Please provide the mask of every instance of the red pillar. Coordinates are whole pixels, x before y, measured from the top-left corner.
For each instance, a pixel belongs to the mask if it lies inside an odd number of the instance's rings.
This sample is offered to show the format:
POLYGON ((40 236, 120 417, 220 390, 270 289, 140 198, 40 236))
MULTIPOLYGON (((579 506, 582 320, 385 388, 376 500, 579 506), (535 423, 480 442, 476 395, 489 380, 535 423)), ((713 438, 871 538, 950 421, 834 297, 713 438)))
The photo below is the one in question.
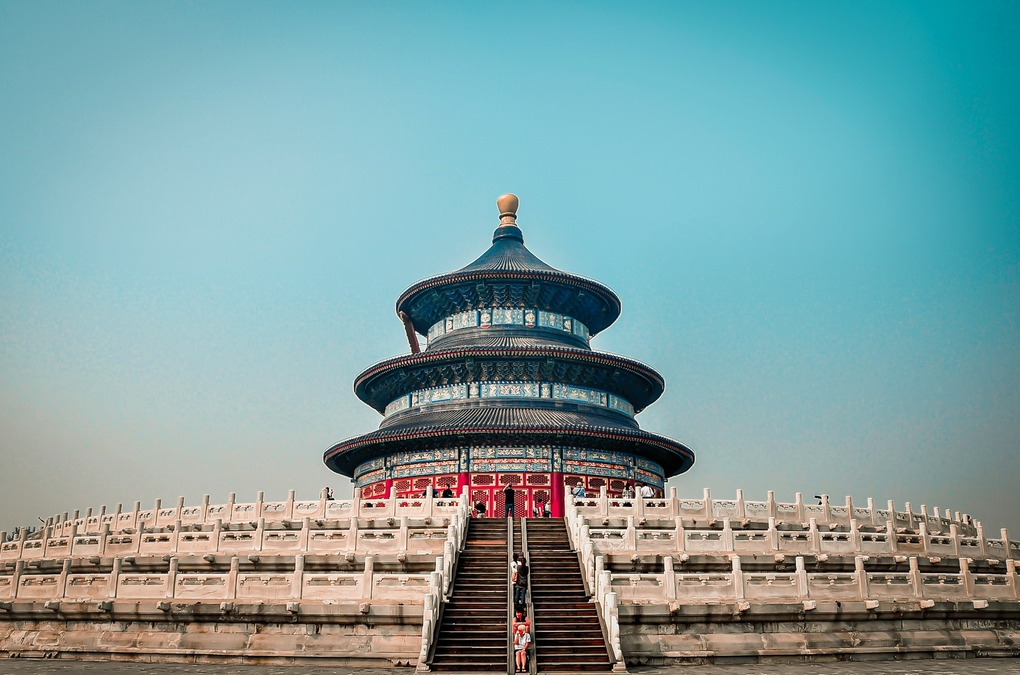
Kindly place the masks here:
POLYGON ((565 516, 564 489, 564 480, 562 472, 551 472, 551 479, 550 516, 558 518, 565 516))
MULTIPOLYGON (((460 472, 457 479, 456 496, 459 497, 465 487, 469 487, 470 483, 469 474, 468 472, 460 472)), ((470 492, 469 492, 469 503, 471 499, 470 492)))
POLYGON ((385 493, 384 496, 385 498, 389 498, 393 486, 393 482, 392 478, 386 478, 384 482, 385 493))

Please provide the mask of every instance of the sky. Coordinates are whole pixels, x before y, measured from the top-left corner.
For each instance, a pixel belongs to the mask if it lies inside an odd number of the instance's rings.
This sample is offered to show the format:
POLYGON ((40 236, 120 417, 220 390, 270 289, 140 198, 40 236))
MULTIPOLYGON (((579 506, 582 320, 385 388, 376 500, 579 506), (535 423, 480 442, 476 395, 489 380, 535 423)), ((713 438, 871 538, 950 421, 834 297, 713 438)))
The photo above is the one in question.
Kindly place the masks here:
POLYGON ((520 195, 519 222, 530 250, 554 267, 603 281, 623 298, 623 314, 591 346, 641 360, 665 376, 666 393, 638 418, 642 428, 678 439, 696 451, 696 466, 670 482, 684 496, 714 495, 792 501, 796 492, 912 504, 970 513, 994 534, 1006 526, 1020 539, 1020 118, 1020 4, 1009 2, 454 3, 450 2, 0 2, 0 529, 37 524, 39 517, 101 505, 212 500, 316 496, 324 484, 347 496, 351 483, 325 469, 321 453, 335 442, 376 429, 380 417, 352 394, 353 378, 372 363, 409 350, 393 304, 402 290, 421 278, 462 267, 486 250, 499 219, 494 199, 505 191, 520 195))

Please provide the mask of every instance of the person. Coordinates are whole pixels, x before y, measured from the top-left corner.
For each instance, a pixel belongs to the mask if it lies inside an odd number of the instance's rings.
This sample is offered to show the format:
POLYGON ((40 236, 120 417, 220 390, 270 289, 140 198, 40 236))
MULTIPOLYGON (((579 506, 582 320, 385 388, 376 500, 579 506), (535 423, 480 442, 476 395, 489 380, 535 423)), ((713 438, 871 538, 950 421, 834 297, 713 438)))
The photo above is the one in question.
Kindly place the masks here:
POLYGON ((516 671, 522 673, 527 671, 528 648, 531 641, 530 634, 525 624, 516 624, 514 631, 514 643, 516 671))
POLYGON ((511 581, 516 583, 516 578, 517 568, 520 560, 520 556, 518 553, 514 553, 510 565, 511 581))
POLYGON ((550 506, 548 501, 547 501, 543 503, 543 517, 550 518, 551 514, 550 506))
POLYGON ((454 493, 449 484, 447 484, 444 489, 442 493, 442 498, 446 499, 447 498, 454 498, 454 493))
POLYGON ((543 502, 540 498, 539 500, 537 500, 533 509, 533 517, 542 517, 544 512, 543 502))
POLYGON ((631 499, 635 497, 633 482, 628 482, 623 491, 622 496, 625 499, 631 499))
POLYGON ((579 498, 585 498, 585 489, 583 484, 578 484, 573 488, 572 493, 574 497, 579 498))
POLYGON ((505 502, 505 517, 511 518, 515 516, 515 491, 511 483, 507 483, 503 490, 505 502))
POLYGON ((641 497, 645 499, 654 498, 654 492, 651 486, 647 484, 641 485, 640 491, 641 497))
POLYGON ((516 573, 514 583, 514 602, 515 606, 519 605, 521 606, 525 605, 525 598, 528 585, 529 574, 530 570, 527 564, 525 556, 521 555, 516 569, 516 573))
POLYGON ((530 633, 530 622, 526 616, 525 609, 521 606, 517 606, 515 609, 513 621, 512 630, 516 632, 518 625, 524 625, 527 631, 530 633))
POLYGON ((484 500, 480 500, 475 503, 474 508, 474 515, 479 518, 484 517, 486 513, 486 505, 484 500))
POLYGON ((328 501, 333 501, 334 497, 332 489, 328 486, 327 485, 324 489, 325 493, 325 499, 328 501))

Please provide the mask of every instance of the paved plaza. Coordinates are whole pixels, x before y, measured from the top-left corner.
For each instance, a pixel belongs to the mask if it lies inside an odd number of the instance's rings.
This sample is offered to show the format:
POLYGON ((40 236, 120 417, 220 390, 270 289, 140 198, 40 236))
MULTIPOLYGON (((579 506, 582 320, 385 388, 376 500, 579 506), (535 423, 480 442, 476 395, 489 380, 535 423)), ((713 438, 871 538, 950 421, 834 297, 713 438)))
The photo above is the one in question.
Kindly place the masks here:
MULTIPOLYGON (((886 661, 882 662, 751 665, 632 667, 629 671, 635 675, 951 675, 988 675, 995 674, 1020 675, 1020 659, 991 659, 982 659, 886 661)), ((27 675, 357 675, 414 675, 414 668, 355 668, 345 667, 173 664, 89 662, 4 659, 0 663, 0 675, 16 674, 27 675)))

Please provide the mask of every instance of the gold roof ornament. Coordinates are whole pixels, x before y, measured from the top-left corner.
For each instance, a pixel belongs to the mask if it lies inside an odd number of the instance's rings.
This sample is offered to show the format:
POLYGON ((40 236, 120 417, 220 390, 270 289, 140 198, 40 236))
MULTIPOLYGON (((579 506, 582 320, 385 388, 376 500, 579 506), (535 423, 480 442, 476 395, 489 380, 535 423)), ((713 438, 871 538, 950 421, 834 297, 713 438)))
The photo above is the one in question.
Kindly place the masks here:
POLYGON ((500 227, 507 226, 516 226, 516 216, 519 205, 519 198, 515 195, 511 193, 506 193, 497 198, 497 205, 500 211, 500 227))

